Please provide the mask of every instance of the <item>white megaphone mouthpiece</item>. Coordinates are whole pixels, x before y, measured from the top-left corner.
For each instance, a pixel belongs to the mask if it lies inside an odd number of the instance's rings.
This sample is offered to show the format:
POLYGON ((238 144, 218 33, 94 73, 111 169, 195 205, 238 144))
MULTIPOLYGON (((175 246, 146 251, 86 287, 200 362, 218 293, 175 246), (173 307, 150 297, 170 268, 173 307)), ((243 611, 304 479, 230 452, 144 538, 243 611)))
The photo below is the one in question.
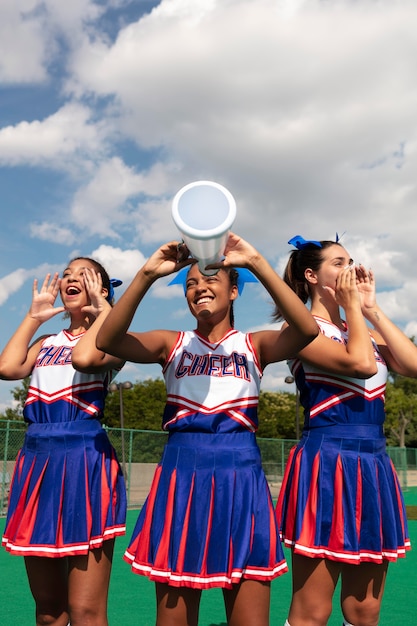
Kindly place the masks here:
POLYGON ((197 258, 200 271, 206 275, 215 274, 218 270, 205 270, 207 265, 218 262, 222 259, 227 241, 229 231, 236 217, 236 203, 231 193, 224 187, 216 182, 208 181, 195 181, 181 188, 174 197, 172 207, 172 214, 173 220, 190 252, 193 257, 197 258))

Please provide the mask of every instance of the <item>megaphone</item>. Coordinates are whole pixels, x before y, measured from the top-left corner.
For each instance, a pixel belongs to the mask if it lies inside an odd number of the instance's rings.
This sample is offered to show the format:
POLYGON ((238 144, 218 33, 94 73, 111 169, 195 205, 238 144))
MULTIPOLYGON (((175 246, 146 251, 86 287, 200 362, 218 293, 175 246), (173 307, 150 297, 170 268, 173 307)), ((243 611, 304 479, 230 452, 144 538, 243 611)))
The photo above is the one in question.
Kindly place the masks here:
POLYGON ((205 267, 222 259, 227 241, 229 231, 236 217, 236 203, 231 193, 223 186, 215 182, 202 180, 190 183, 180 189, 174 197, 172 205, 172 218, 192 256, 198 259, 198 263, 201 273, 208 275, 215 274, 218 270, 206 270, 205 267))

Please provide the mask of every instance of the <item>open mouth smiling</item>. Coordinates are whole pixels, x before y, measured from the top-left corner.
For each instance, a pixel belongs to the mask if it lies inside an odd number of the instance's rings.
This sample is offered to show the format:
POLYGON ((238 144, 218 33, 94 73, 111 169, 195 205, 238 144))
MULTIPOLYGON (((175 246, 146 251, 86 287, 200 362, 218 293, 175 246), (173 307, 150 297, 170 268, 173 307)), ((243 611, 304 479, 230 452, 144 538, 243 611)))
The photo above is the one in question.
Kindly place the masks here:
POLYGON ((72 296, 78 295, 81 291, 80 289, 73 285, 72 285, 68 287, 67 286, 66 293, 67 295, 72 296))
POLYGON ((214 298, 207 296, 203 296, 205 297, 198 298, 195 302, 196 305, 200 305, 210 303, 213 299, 214 298))

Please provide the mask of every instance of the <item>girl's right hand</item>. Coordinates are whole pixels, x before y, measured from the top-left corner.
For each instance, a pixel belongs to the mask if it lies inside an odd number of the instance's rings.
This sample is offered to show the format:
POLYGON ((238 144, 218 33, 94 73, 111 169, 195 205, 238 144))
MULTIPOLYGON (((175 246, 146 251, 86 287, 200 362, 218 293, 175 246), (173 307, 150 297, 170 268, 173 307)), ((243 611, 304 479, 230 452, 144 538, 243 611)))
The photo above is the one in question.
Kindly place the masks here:
POLYGON ((178 271, 189 265, 197 262, 197 259, 191 258, 187 247, 184 243, 176 241, 172 241, 163 245, 150 256, 146 262, 143 269, 145 273, 153 279, 168 275, 178 271))
POLYGON ((36 278, 33 284, 32 301, 29 314, 32 318, 42 323, 49 320, 57 314, 65 312, 65 307, 54 307, 54 304, 59 291, 61 281, 57 272, 56 271, 51 280, 51 273, 47 274, 44 280, 40 291, 38 291, 38 281, 36 278))
POLYGON ((335 291, 328 287, 327 290, 333 293, 335 300, 339 306, 345 309, 353 304, 357 304, 360 305, 359 293, 357 284, 355 267, 352 265, 343 269, 339 274, 336 281, 335 291))

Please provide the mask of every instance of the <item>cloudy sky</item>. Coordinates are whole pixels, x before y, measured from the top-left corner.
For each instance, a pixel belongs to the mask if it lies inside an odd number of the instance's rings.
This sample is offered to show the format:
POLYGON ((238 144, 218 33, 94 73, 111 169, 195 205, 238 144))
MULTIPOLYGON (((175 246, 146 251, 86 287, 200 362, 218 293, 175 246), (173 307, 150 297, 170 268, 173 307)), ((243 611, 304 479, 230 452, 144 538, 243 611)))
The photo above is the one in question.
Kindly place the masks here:
MULTIPOLYGON (((416 173, 417 169, 417 3, 413 0, 121 0, 2 0, 0 7, 0 175, 2 227, 0 231, 0 349, 4 345, 29 307, 33 277, 42 279, 47 271, 62 270, 73 255, 91 255, 102 261, 111 275, 128 282, 147 256, 162 243, 178 236, 171 217, 172 198, 183 185, 202 178, 225 184, 237 201, 237 218, 232 229, 255 244, 280 272, 291 250, 286 241, 297 233, 312 239, 334 238, 336 231, 355 260, 375 269, 380 305, 408 335, 417 335, 416 173)), ((180 289, 160 281, 151 291, 134 322, 134 329, 158 327, 187 328, 191 323, 180 289)), ((242 331, 259 327, 269 322, 272 308, 259 286, 247 285, 235 312, 242 331)), ((265 370, 264 389, 284 389, 285 365, 265 370)), ((127 365, 119 379, 135 381, 160 374, 159 369, 127 365)), ((12 402, 10 391, 17 383, 0 382, 0 410, 12 402)), ((54 332, 66 323, 57 317, 41 330, 54 332)))

